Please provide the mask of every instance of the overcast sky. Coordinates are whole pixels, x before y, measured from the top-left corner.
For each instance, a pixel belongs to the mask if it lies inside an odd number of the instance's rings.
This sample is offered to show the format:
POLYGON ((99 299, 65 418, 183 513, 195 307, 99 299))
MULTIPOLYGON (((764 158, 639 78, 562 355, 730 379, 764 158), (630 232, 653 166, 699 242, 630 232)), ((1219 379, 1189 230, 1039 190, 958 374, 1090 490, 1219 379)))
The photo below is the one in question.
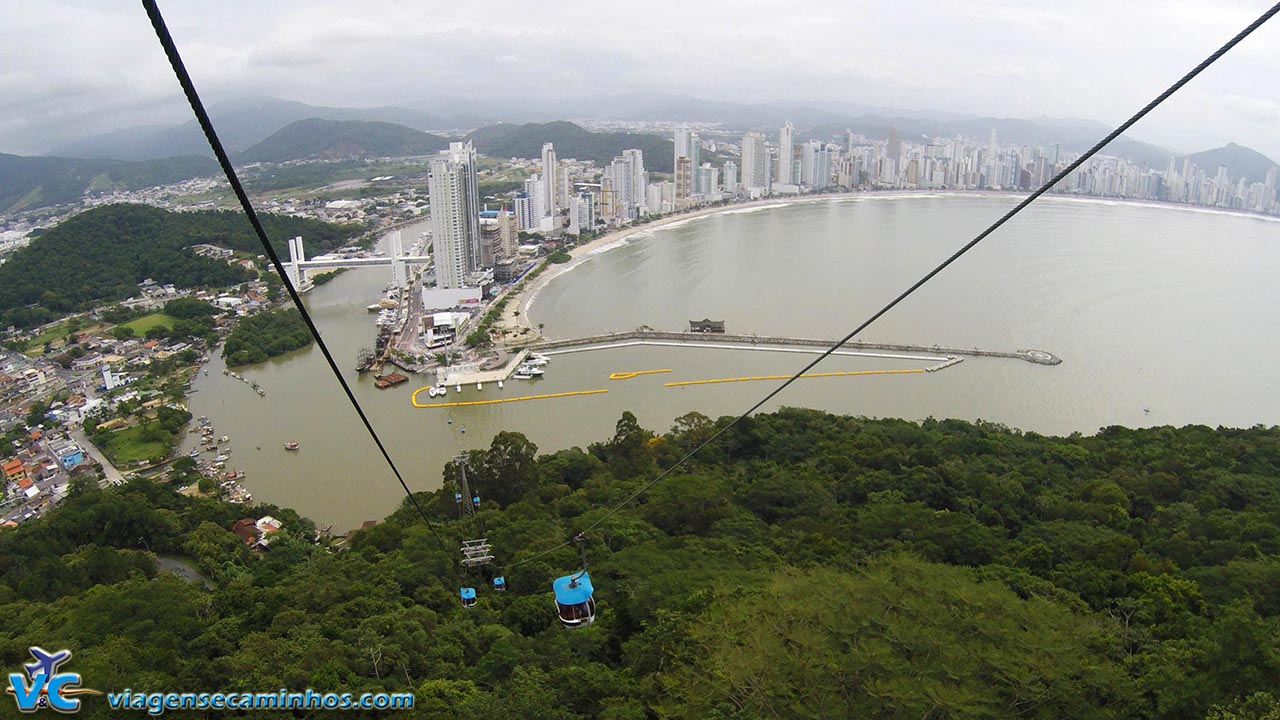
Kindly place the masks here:
MULTIPOLYGON (((364 0, 160 0, 172 33, 206 101, 260 94, 338 107, 398 104, 435 97, 566 97, 651 90, 686 93, 712 100, 749 101, 832 99, 882 106, 1013 117, 1079 117, 1117 124, 1267 8, 1272 0, 893 0, 815 0, 794 4, 757 0, 649 0, 623 3, 538 0, 467 2, 364 0)), ((71 139, 130 125, 186 121, 190 115, 139 2, 120 0, 0 0, 0 151, 34 154, 71 139)), ((1280 25, 1277 17, 1130 133, 1182 153, 1236 141, 1280 159, 1280 25)))

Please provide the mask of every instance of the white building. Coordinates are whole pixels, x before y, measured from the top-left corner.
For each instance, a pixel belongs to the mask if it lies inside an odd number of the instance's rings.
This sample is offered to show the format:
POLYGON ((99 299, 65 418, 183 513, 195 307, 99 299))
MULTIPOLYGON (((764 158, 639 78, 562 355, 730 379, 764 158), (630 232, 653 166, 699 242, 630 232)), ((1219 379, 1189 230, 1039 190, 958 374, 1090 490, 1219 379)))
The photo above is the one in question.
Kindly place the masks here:
POLYGON ((535 199, 526 193, 515 198, 514 205, 514 213, 516 220, 518 229, 528 231, 537 229, 539 223, 538 210, 535 199))
POLYGON ((541 215, 545 217, 554 216, 557 211, 556 199, 558 191, 557 175, 559 171, 556 153, 552 143, 545 143, 542 148, 542 194, 540 207, 541 215))
POLYGON ((754 132, 743 135, 741 156, 742 162, 741 169, 742 173, 741 184, 748 189, 754 188, 765 189, 769 188, 768 156, 765 138, 761 133, 754 132))
POLYGON ((708 163, 703 163, 698 172, 697 189, 697 194, 701 196, 706 200, 713 200, 718 199, 719 191, 719 170, 708 163))
POLYGON ((674 148, 673 167, 680 157, 691 157, 690 152, 691 134, 687 125, 683 125, 674 131, 673 140, 674 148))
POLYGON ((629 149, 623 151, 623 158, 628 161, 631 171, 631 197, 637 216, 646 214, 648 210, 646 191, 648 183, 648 175, 645 169, 642 149, 629 149))
POLYGON ((733 161, 729 160, 724 162, 722 171, 723 183, 725 190, 732 193, 737 191, 738 183, 738 169, 737 164, 733 161))
POLYGON ((786 121, 779 134, 778 163, 778 183, 784 185, 795 184, 796 180, 793 176, 793 159, 794 127, 790 121, 786 121))
POLYGON ((466 275, 480 268, 479 202, 476 169, 476 153, 471 143, 452 142, 448 150, 431 160, 428 182, 430 199, 433 254, 436 270, 437 288, 464 288, 466 275))
POLYGON ((638 217, 647 206, 647 175, 644 170, 641 150, 626 150, 622 156, 616 157, 603 172, 602 185, 606 199, 606 216, 619 220, 629 220, 638 217))

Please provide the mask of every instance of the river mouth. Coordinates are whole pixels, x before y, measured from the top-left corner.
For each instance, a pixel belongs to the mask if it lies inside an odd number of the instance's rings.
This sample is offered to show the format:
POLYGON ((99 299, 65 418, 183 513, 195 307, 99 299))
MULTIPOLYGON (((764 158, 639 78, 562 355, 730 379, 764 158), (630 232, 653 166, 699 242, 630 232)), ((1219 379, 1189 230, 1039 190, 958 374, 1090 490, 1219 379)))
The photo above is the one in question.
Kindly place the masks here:
MULTIPOLYGON (((1061 357, 1064 364, 1049 368, 1020 360, 970 359, 937 373, 832 376, 799 381, 763 410, 796 405, 851 415, 980 419, 1044 433, 1093 432, 1106 425, 1206 424, 1240 426, 1277 423, 1280 387, 1256 359, 1280 353, 1280 339, 1258 329, 1275 326, 1280 294, 1266 269, 1280 263, 1280 224, 1222 214, 1045 198, 871 328, 865 340, 1008 350, 1041 349, 1061 357)), ((648 326, 681 331, 691 319, 724 319, 729 331, 836 339, 1009 207, 1008 196, 918 197, 891 201, 811 202, 714 216, 666 229, 600 254, 543 286, 529 314, 557 339, 648 326)), ((449 390, 448 399, 470 400, 604 389, 608 393, 474 407, 415 409, 409 396, 433 378, 417 377, 399 388, 382 391, 348 367, 353 387, 412 489, 438 488, 444 463, 463 449, 486 447, 497 431, 522 431, 545 452, 609 439, 623 410, 633 411, 644 426, 662 432, 689 410, 716 416, 739 413, 773 388, 769 381, 667 387, 669 382, 793 373, 811 358, 794 354, 665 347, 629 347, 554 356, 541 379, 449 390), (609 375, 655 369, 673 372, 610 380, 609 375)), ((290 506, 338 532, 387 515, 404 499, 401 491, 314 347, 239 371, 268 391, 266 399, 222 375, 219 359, 196 382, 191 412, 209 416, 218 435, 231 435, 231 468, 245 471, 244 485, 258 501, 290 506), (290 439, 300 443, 299 452, 282 450, 290 439)), ((314 290, 305 300, 339 362, 351 366, 358 350, 373 343, 374 323, 364 307, 377 299, 388 280, 379 270, 353 270, 314 290)), ((927 365, 886 358, 839 357, 821 364, 822 371, 896 370, 927 365)))

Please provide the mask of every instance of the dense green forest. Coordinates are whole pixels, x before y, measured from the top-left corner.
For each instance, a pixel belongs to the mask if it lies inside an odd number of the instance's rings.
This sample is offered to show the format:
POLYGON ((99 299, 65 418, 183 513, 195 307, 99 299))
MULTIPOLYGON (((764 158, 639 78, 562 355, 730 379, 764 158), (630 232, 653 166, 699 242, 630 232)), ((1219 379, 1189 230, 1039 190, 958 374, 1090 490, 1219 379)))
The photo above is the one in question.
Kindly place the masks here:
MULTIPOLYGON (((224 287, 258 277, 256 272, 197 255, 186 248, 202 242, 254 253, 262 248, 243 213, 230 211, 172 212, 147 206, 119 204, 100 207, 73 216, 11 255, 0 268, 0 326, 33 327, 102 302, 118 300, 138 294, 138 283, 148 278, 162 284, 171 283, 181 287, 224 287)), ((338 247, 361 232, 360 228, 286 216, 259 215, 276 250, 287 257, 287 238, 302 234, 311 254, 338 247)))
MULTIPOLYGON (((1045 437, 984 422, 871 420, 786 409, 744 421, 692 462, 592 530, 587 550, 600 613, 592 628, 566 632, 555 620, 549 582, 579 564, 572 546, 541 554, 593 522, 725 422, 690 413, 665 435, 645 431, 627 412, 608 441, 543 455, 519 433, 500 433, 487 450, 471 452, 468 476, 485 501, 476 520, 458 521, 449 465, 443 490, 419 495, 445 545, 407 507, 351 538, 349 549, 337 553, 309 543, 311 524, 275 507, 255 509, 285 519, 285 531, 261 557, 249 553, 228 528, 249 509, 181 496, 143 480, 106 492, 83 486, 46 519, 0 535, 0 660, 16 668, 29 645, 72 649, 85 686, 106 690, 413 689, 418 706, 396 717, 612 718, 1147 718, 1234 720, 1276 718, 1280 651, 1280 428, 1106 428, 1095 436, 1045 437), (495 594, 482 577, 460 580, 452 547, 483 532, 494 544, 511 591, 495 594), (150 552, 191 556, 213 581, 213 590, 156 572, 150 552), (456 592, 463 581, 481 590, 477 609, 462 609, 456 592)), ((107 718, 105 703, 89 698, 81 715, 107 718)))
POLYGON ((229 368, 260 362, 305 347, 313 342, 313 338, 296 307, 280 310, 265 312, 242 319, 231 332, 224 346, 222 354, 229 368))

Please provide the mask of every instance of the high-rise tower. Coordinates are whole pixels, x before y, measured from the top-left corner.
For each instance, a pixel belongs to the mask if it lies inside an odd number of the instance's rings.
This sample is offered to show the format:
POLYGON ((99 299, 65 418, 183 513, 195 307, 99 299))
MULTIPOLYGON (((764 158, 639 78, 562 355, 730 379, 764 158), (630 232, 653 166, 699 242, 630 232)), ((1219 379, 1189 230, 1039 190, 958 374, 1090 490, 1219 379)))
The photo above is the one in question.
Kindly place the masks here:
POLYGON ((480 252, 479 205, 476 169, 476 153, 471 143, 452 142, 449 149, 431 160, 429 168, 428 187, 430 199, 433 254, 436 268, 437 286, 441 288, 463 288, 467 274, 480 268, 480 252))
POLYGON ((792 168, 793 161, 794 128, 789 119, 780 130, 778 154, 778 184, 793 184, 796 180, 793 176, 792 168))
POLYGON ((542 205, 539 209, 543 217, 555 216, 557 211, 556 201, 558 192, 557 177, 558 169, 556 152, 552 143, 545 143, 542 148, 543 183, 542 194, 542 205))

